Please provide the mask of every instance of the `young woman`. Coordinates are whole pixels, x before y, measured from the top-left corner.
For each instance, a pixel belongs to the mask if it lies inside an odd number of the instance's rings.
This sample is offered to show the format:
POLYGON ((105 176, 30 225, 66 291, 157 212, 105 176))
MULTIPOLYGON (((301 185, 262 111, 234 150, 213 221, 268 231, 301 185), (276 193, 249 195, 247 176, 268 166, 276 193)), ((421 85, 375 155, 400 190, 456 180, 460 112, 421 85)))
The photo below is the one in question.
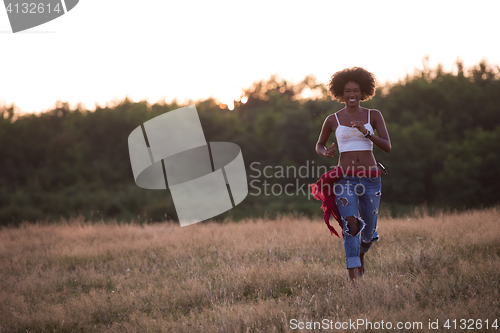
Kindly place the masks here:
POLYGON ((364 256, 374 242, 378 240, 377 225, 378 208, 381 194, 381 186, 380 171, 372 151, 374 144, 387 153, 391 151, 391 144, 384 120, 380 111, 361 107, 359 102, 370 99, 375 93, 376 81, 374 75, 363 68, 355 67, 345 69, 334 74, 329 83, 329 91, 334 98, 345 103, 345 107, 337 112, 327 117, 323 125, 316 147, 316 152, 320 155, 327 157, 334 157, 336 151, 334 142, 331 146, 326 147, 331 134, 335 133, 340 154, 337 169, 341 171, 334 185, 333 189, 336 205, 341 218, 347 267, 350 278, 354 284, 357 277, 364 273, 364 256))

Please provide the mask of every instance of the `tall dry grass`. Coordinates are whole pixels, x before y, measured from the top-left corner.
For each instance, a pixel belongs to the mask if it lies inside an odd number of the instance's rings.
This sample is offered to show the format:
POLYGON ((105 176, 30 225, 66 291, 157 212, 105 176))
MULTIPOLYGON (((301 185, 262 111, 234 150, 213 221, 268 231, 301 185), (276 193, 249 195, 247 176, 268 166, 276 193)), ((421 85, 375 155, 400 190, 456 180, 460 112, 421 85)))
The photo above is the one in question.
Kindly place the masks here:
POLYGON ((87 224, 77 219, 61 225, 24 225, 19 228, 0 229, 0 332, 135 332, 291 332, 290 319, 306 322, 326 320, 336 322, 363 319, 373 322, 423 322, 423 331, 428 331, 428 321, 439 319, 440 331, 451 331, 442 327, 446 319, 465 319, 500 320, 500 247, 499 208, 455 214, 447 214, 399 219, 380 219, 379 226, 380 240, 366 256, 366 273, 359 281, 359 293, 351 294, 345 266, 342 241, 331 236, 321 220, 286 217, 275 220, 256 220, 225 224, 201 223, 184 228, 169 223, 150 225, 87 224))

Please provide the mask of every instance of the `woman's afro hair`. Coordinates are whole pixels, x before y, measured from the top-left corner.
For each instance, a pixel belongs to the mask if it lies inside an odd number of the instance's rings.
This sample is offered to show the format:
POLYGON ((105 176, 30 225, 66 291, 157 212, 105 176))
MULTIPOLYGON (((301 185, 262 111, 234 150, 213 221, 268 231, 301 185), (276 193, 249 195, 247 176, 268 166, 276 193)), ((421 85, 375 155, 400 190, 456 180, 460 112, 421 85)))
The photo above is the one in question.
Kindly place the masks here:
POLYGON ((360 67, 353 67, 344 69, 333 74, 328 84, 328 90, 333 97, 340 102, 345 102, 344 97, 343 99, 345 85, 349 82, 355 82, 359 84, 361 91, 361 100, 363 101, 368 100, 375 95, 375 90, 377 83, 375 76, 370 72, 360 67))

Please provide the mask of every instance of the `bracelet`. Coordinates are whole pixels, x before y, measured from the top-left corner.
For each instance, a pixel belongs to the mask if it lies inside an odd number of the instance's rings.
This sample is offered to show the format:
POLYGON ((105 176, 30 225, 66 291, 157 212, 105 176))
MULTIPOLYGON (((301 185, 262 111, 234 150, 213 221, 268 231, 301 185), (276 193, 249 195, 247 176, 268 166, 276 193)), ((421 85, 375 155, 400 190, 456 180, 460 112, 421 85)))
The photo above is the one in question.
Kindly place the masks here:
POLYGON ((367 134, 364 135, 364 137, 370 139, 371 135, 371 133, 368 129, 367 131, 367 134))

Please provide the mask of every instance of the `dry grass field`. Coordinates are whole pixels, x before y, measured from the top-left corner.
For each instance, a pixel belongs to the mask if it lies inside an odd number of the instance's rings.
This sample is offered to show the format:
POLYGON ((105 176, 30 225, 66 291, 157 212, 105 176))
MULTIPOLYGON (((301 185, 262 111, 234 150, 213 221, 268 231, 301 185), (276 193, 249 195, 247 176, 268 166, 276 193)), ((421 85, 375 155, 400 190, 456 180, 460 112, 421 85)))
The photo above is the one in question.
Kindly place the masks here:
POLYGON ((454 332, 473 325, 476 331, 500 331, 490 326, 500 323, 500 208, 461 213, 396 219, 379 219, 380 240, 366 256, 366 273, 359 281, 358 294, 351 293, 345 266, 342 241, 329 233, 322 220, 286 217, 275 220, 258 220, 219 224, 206 222, 182 228, 172 223, 148 225, 88 224, 77 219, 56 225, 24 225, 19 228, 0 229, 0 332, 214 332, 365 331, 411 331, 454 332), (315 321, 321 323, 324 328, 312 330, 315 321), (436 330, 429 329, 429 321, 438 325, 436 330), (362 320, 366 324, 354 327, 352 323, 362 320), (407 327, 398 330, 398 322, 407 327))

